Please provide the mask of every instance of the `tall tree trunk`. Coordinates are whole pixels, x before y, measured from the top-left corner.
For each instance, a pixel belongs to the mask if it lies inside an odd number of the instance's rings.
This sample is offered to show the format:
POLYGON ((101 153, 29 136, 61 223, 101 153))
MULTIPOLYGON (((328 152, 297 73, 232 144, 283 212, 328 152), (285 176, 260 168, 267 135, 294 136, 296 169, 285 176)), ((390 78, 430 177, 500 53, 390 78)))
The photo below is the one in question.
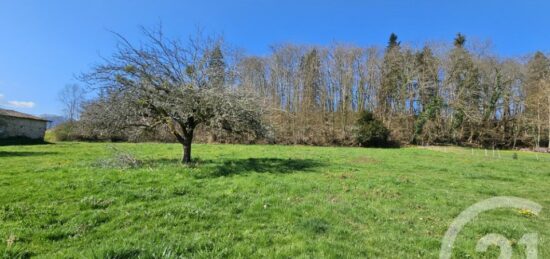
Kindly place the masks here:
POLYGON ((550 94, 549 92, 548 99, 548 113, 547 111, 548 115, 548 148, 550 152, 550 94))
POLYGON ((542 127, 540 111, 541 107, 540 105, 540 101, 538 98, 537 107, 537 133, 536 142, 536 146, 537 150, 540 146, 541 132, 541 127, 542 127))
POLYGON ((515 149, 516 147, 517 140, 519 133, 520 129, 519 131, 519 126, 515 125, 513 125, 512 130, 513 140, 513 144, 512 149, 515 149))

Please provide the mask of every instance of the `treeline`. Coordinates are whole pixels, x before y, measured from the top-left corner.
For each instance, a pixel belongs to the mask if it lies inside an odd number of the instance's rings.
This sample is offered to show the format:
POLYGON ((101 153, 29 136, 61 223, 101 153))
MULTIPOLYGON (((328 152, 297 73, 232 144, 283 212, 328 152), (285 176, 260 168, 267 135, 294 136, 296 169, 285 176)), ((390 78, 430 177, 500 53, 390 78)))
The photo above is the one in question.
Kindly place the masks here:
MULTIPOLYGON (((521 146, 538 147, 549 145, 550 133, 550 60, 541 52, 536 52, 525 61, 513 58, 504 58, 466 47, 466 37, 458 33, 451 47, 442 48, 426 45, 420 49, 402 45, 392 33, 385 48, 352 46, 340 44, 325 47, 285 44, 274 46, 268 56, 247 56, 225 48, 221 41, 214 41, 213 47, 203 53, 208 56, 203 63, 205 83, 213 87, 226 87, 252 92, 258 96, 258 109, 262 108, 264 119, 272 130, 263 141, 285 144, 336 145, 358 145, 359 120, 360 114, 371 116, 388 130, 392 143, 424 145, 445 144, 513 148, 521 146)), ((100 99, 85 104, 80 122, 80 136, 89 139, 158 140, 171 141, 173 137, 165 127, 136 131, 111 131, 98 120, 101 116, 93 115, 105 112, 100 102, 106 97, 103 92, 100 99)), ((253 142, 246 136, 237 136, 200 127, 194 132, 199 140, 221 142, 253 142)), ((187 66, 185 73, 195 73, 196 67, 187 66)))
POLYGON ((392 139, 401 143, 422 145, 443 144, 502 147, 532 146, 537 147, 547 145, 550 133, 550 62, 543 53, 537 52, 526 62, 474 52, 465 47, 466 38, 459 33, 455 39, 453 47, 445 51, 436 51, 429 46, 417 49, 401 45, 394 33, 384 49, 337 45, 330 47, 310 47, 287 44, 274 47, 268 57, 245 57, 237 66, 237 86, 255 91, 267 100, 274 111, 267 118, 274 127, 278 143, 307 144, 321 145, 332 144, 354 145, 355 124, 360 111, 371 111, 391 132, 392 139))

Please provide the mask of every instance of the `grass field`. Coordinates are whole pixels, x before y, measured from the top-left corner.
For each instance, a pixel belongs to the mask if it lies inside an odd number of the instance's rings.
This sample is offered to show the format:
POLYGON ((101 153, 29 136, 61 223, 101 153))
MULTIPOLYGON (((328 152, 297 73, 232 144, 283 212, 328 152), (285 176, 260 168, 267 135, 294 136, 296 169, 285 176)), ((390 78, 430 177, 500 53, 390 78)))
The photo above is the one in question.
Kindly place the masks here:
POLYGON ((195 166, 188 167, 178 164, 181 146, 173 144, 56 143, 51 145, 13 146, 0 147, 0 253, 5 257, 121 258, 196 257, 291 257, 314 258, 324 257, 415 258, 438 258, 442 237, 454 218, 462 211, 477 202, 496 196, 515 196, 531 200, 544 206, 539 216, 522 210, 500 209, 484 213, 468 224, 458 236, 454 251, 456 258, 472 257, 497 258, 499 250, 494 246, 485 253, 475 252, 477 240, 489 233, 499 233, 512 240, 515 258, 522 258, 526 248, 518 243, 523 234, 537 232, 539 236, 538 258, 550 258, 550 156, 518 152, 518 160, 512 159, 512 151, 497 152, 456 148, 435 148, 371 149, 326 147, 239 145, 194 145, 195 166), (139 161, 113 158, 123 153, 133 154, 139 161))

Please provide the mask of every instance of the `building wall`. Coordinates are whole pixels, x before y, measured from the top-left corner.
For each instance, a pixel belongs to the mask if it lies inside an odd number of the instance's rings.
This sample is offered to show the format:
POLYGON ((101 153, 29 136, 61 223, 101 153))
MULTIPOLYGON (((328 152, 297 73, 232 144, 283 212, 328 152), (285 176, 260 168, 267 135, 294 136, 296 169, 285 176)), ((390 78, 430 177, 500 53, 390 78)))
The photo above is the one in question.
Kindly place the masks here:
POLYGON ((47 125, 47 121, 41 121, 14 117, 0 116, 0 138, 15 137, 27 137, 33 139, 42 139, 45 133, 47 125))

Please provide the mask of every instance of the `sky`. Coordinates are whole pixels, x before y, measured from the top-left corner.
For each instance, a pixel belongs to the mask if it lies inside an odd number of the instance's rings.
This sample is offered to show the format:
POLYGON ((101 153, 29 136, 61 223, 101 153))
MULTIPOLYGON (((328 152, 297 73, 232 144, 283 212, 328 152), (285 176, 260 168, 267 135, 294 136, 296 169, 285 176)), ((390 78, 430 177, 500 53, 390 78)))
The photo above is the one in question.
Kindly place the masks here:
POLYGON ((270 45, 289 42, 303 44, 326 45, 336 42, 344 42, 362 46, 385 45, 391 32, 396 33, 402 42, 416 44, 428 41, 451 41, 458 31, 470 38, 490 39, 495 53, 507 57, 522 56, 538 50, 550 52, 550 1, 464 0, 459 1, 429 0, 406 1, 402 0, 359 1, 343 0, 336 1, 320 0, 237 0, 227 1, 199 0, 195 1, 141 0, 81 0, 77 1, 43 0, 0 0, 0 107, 33 114, 62 114, 62 106, 58 99, 58 93, 65 85, 78 82, 74 76, 87 71, 92 65, 100 62, 100 57, 111 55, 117 41, 110 31, 116 31, 134 42, 141 40, 139 26, 152 27, 162 23, 164 31, 171 38, 185 38, 195 32, 197 27, 203 28, 206 32, 220 34, 232 45, 245 49, 249 54, 262 55, 268 54, 270 45))

